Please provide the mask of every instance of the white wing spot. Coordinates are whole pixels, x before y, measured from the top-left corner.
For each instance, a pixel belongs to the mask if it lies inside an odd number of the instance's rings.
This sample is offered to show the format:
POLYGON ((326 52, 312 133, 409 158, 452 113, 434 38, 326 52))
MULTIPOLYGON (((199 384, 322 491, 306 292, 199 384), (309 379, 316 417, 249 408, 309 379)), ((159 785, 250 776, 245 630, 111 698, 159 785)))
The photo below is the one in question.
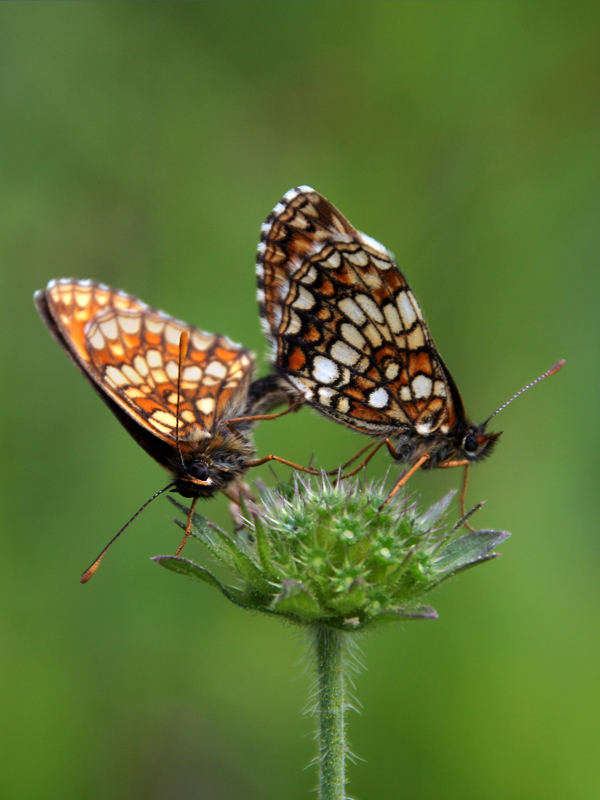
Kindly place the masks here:
POLYGON ((167 324, 165 328, 165 336, 167 343, 174 345, 179 346, 181 334, 181 331, 172 325, 167 324))
POLYGON ((118 321, 121 328, 125 333, 132 335, 138 334, 141 326, 141 316, 137 312, 131 315, 123 314, 119 314, 118 321))
POLYGON ((400 317, 395 306, 388 302, 383 308, 383 313, 392 332, 397 334, 402 331, 402 327, 400 317))
POLYGON ((139 374, 132 366, 128 364, 124 364, 121 370, 123 374, 128 380, 130 384, 140 385, 143 381, 142 377, 139 374))
POLYGON ((356 302, 373 321, 379 323, 383 323, 384 319, 380 310, 376 303, 368 295, 362 294, 356 294, 356 302))
POLYGON ((220 361, 215 360, 208 365, 205 370, 205 376, 212 376, 216 378, 223 379, 227 374, 228 370, 226 365, 220 361))
POLYGON ((153 349, 149 349, 146 354, 146 359, 147 363, 150 368, 161 368, 163 365, 163 360, 162 355, 159 350, 153 349))
POLYGON ((114 340, 118 339, 118 329, 115 317, 111 316, 110 318, 99 322, 99 325, 104 335, 107 339, 114 340))
POLYGON ((96 326, 93 333, 88 338, 88 340, 93 347, 99 350, 105 348, 106 344, 104 337, 100 329, 96 326))
MULTIPOLYGON (((332 346, 330 351, 332 358, 346 366, 354 366, 360 357, 360 353, 359 353, 343 341, 337 340, 332 346)), ((328 381, 323 381, 327 383, 328 381)))
POLYGON ((383 271, 392 268, 392 262, 390 261, 381 259, 371 255, 372 260, 377 268, 383 271))
POLYGON ((389 397, 388 393, 384 388, 380 388, 370 393, 369 398, 369 405, 375 408, 383 408, 387 404, 389 397))
POLYGON ((205 397, 196 401, 196 407, 202 414, 207 415, 211 414, 214 410, 215 406, 215 399, 212 397, 205 397))
POLYGON ((319 355, 314 358, 313 365, 313 377, 318 383, 327 384, 333 383, 338 376, 338 369, 335 363, 330 359, 319 355))
POLYGON ((105 379, 111 384, 115 387, 123 386, 128 384, 128 380, 127 380, 119 369, 111 365, 106 368, 105 375, 105 379))
POLYGON ((403 385, 400 390, 400 399, 405 402, 410 402, 412 399, 412 395, 409 386, 403 385))
POLYGON ((409 293, 402 291, 397 299, 397 305, 406 329, 410 329, 416 320, 417 319, 417 315, 408 295, 409 293))
POLYGON ((400 371, 400 366, 398 362, 392 361, 387 366, 385 370, 385 375, 388 380, 392 381, 396 379, 400 371))
POLYGON ((298 315, 293 310, 290 310, 290 314, 289 321, 285 333, 290 335, 295 334, 301 329, 301 321, 298 315))
POLYGON ((338 399, 337 404, 337 410, 343 413, 347 413, 350 406, 349 399, 343 396, 338 399))
POLYGON ((170 379, 175 382, 177 381, 179 370, 178 363, 172 360, 171 360, 166 363, 165 368, 167 374, 170 379))
POLYGON ((363 330, 364 335, 367 337, 373 347, 379 347, 382 343, 382 339, 381 335, 373 323, 369 323, 363 330))
POLYGON ((75 288, 74 296, 76 304, 81 308, 85 308, 89 304, 91 296, 91 292, 87 291, 78 291, 75 288))
POLYGON ((186 381, 195 382, 200 381, 202 374, 202 372, 198 366, 189 366, 184 368, 182 372, 182 379, 186 381))
POLYGON ((335 249, 328 258, 323 261, 323 265, 331 269, 336 269, 340 267, 341 261, 340 253, 335 249))
POLYGON ((318 275, 316 270, 314 266, 311 266, 306 275, 300 279, 301 283, 309 285, 313 283, 317 279, 318 275))
POLYGON ((197 331, 193 331, 191 338, 193 344, 195 348, 201 351, 206 351, 211 345, 214 341, 214 337, 208 334, 204 335, 197 331))
POLYGON ((164 322, 151 317, 145 317, 145 326, 148 331, 153 334, 162 335, 163 330, 165 326, 164 322))
POLYGON ((298 296, 292 305, 296 308, 304 310, 309 310, 315 305, 316 301, 314 297, 308 290, 301 286, 299 286, 298 296))
POLYGON ((95 301, 100 305, 104 306, 108 302, 110 295, 110 291, 105 291, 97 287, 94 297, 95 301))
POLYGON ((434 385, 434 392, 436 396, 441 397, 446 397, 446 388, 445 384, 441 381, 436 381, 434 385))
POLYGON ((423 422, 425 423, 420 423, 416 425, 417 432, 421 435, 426 435, 430 434, 432 430, 432 426, 431 422, 423 422))
POLYGON ((363 350, 366 345, 366 340, 359 330, 353 325, 349 323, 343 323, 340 330, 343 337, 346 341, 358 350, 363 350))
POLYGON ((366 266, 369 262, 369 258, 367 254, 364 250, 360 249, 354 252, 345 252, 345 258, 353 265, 362 267, 366 266))
POLYGON ((168 412, 158 410, 153 412, 151 419, 162 424, 172 428, 176 428, 177 421, 176 417, 172 414, 168 412))
POLYGON ((134 358, 133 364, 135 368, 140 375, 145 376, 148 374, 149 370, 148 363, 147 365, 146 359, 139 355, 134 358))
POLYGON ((346 297, 338 303, 339 307, 356 325, 361 325, 366 321, 366 317, 361 309, 352 298, 346 297))
POLYGON ((417 375, 412 382, 412 389, 416 398, 425 398, 430 396, 432 388, 432 382, 430 378, 424 375, 417 375))

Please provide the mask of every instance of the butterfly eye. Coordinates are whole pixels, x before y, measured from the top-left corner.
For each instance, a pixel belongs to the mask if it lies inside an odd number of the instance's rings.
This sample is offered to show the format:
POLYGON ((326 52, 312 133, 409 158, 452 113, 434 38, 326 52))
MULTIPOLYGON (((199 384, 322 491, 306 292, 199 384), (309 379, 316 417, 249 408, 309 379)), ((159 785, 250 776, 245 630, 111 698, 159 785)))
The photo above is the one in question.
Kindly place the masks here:
POLYGON ((468 453, 476 453, 478 448, 478 439, 476 433, 469 433, 465 438, 463 442, 463 446, 464 450, 468 453))
POLYGON ((199 480, 204 481, 208 480, 209 476, 209 470, 207 465, 202 461, 193 461, 188 465, 187 470, 188 474, 194 478, 199 480))

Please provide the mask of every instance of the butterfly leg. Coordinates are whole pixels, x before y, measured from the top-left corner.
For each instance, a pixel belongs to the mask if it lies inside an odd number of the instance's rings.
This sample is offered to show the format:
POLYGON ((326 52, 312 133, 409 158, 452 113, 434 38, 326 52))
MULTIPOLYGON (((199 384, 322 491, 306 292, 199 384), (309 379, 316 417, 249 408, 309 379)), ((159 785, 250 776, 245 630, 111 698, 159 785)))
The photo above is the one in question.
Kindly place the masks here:
POLYGON ((256 467, 271 461, 276 461, 292 468, 293 469, 317 476, 321 476, 323 472, 299 465, 275 455, 270 454, 262 458, 252 461, 245 462, 247 467, 256 467))
POLYGON ((371 442, 364 447, 357 453, 350 458, 349 460, 339 467, 333 470, 326 471, 326 475, 335 475, 344 470, 348 467, 361 456, 371 447, 373 446, 371 442))
POLYGON ((191 504, 188 515, 185 532, 184 536, 175 554, 177 557, 181 553, 191 533, 191 528, 193 515, 196 503, 197 503, 199 497, 194 497, 191 504))
MULTIPOLYGON (((385 439, 376 445, 373 449, 361 463, 361 464, 350 472, 340 476, 342 480, 353 476, 356 474, 366 466, 375 454, 382 446, 385 442, 385 439)), ((370 443, 368 446, 364 448, 345 464, 339 468, 338 472, 345 469, 354 461, 362 455, 368 448, 372 446, 370 443)), ((336 474, 332 471, 326 474, 336 474)))
MULTIPOLYGON (((471 462, 467 460, 463 460, 459 461, 451 461, 437 465, 442 468, 465 467, 459 500, 460 508, 462 517, 466 516, 465 507, 467 490, 469 475, 470 464, 471 462)), ((465 520, 464 525, 470 532, 474 532, 475 529, 465 520)))
MULTIPOLYGON (((468 462, 464 470, 462 485, 460 494, 459 499, 461 514, 464 517, 466 513, 465 510, 465 506, 468 482, 469 476, 470 465, 468 462)), ((470 532, 474 532, 475 530, 465 519, 464 525, 470 532)))
POLYGON ((245 416, 231 419, 226 422, 228 429, 235 435, 239 436, 240 432, 236 428, 232 427, 234 423, 247 422, 252 422, 264 420, 272 420, 283 416, 297 410, 303 403, 303 399, 298 399, 286 409, 284 411, 273 414, 269 414, 245 416))
POLYGON ((400 478, 394 486, 386 499, 379 508, 379 512, 387 505, 403 485, 405 485, 412 475, 430 458, 429 455, 424 455, 415 463, 407 473, 400 478))

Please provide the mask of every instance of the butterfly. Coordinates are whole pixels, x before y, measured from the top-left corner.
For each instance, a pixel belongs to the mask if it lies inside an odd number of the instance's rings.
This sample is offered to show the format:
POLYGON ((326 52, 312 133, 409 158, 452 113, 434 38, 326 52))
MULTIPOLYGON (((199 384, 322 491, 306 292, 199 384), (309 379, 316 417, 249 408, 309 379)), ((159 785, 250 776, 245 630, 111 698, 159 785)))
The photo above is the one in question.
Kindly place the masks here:
MULTIPOLYGON (((390 252, 373 238, 358 231, 327 199, 306 185, 288 191, 262 226, 257 258, 258 298, 263 327, 272 347, 275 372, 306 404, 354 430, 380 439, 396 461, 413 467, 396 485, 390 498, 417 468, 467 466, 490 455, 500 434, 487 431, 487 425, 499 410, 481 424, 473 424, 467 417, 461 395, 433 341, 416 298, 390 252)), ((540 377, 538 381, 562 368, 564 360, 540 377)), ((463 509, 467 475, 466 471, 462 497, 463 509)))
MULTIPOLYGON (((140 300, 124 292, 90 280, 61 279, 52 281, 34 296, 37 309, 51 333, 116 417, 143 449, 171 474, 171 482, 138 511, 170 487, 186 498, 193 498, 184 540, 189 534, 193 510, 198 498, 209 498, 243 476, 248 468, 273 460, 295 467, 292 463, 275 455, 257 459, 251 436, 252 427, 259 419, 271 419, 289 412, 290 408, 279 414, 264 413, 287 400, 287 392, 270 377, 253 381, 254 357, 250 351, 219 334, 210 334, 148 306, 140 300)), ((107 548, 81 578, 84 583, 97 568, 107 548)))

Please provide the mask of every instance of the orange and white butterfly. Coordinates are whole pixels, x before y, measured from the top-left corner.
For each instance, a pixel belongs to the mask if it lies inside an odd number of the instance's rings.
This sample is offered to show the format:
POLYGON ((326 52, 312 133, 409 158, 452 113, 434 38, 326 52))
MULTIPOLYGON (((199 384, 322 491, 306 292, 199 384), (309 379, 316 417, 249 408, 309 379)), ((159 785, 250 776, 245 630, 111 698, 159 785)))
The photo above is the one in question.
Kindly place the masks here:
POLYGON ((35 293, 35 303, 50 332, 133 438, 160 464, 170 472, 173 481, 163 491, 172 487, 184 497, 194 498, 188 521, 188 535, 192 511, 197 499, 210 497, 240 478, 248 468, 272 460, 295 466, 275 455, 257 459, 250 431, 257 420, 278 416, 263 413, 286 400, 286 392, 269 377, 252 382, 255 361, 252 352, 221 335, 207 333, 170 316, 123 292, 89 280, 61 279, 51 281, 44 290, 35 293))
MULTIPOLYGON (((275 370, 288 386, 292 386, 297 396, 320 412, 354 430, 381 439, 398 462, 427 468, 466 465, 490 455, 499 434, 486 431, 491 417, 482 424, 472 424, 467 418, 460 392, 434 344, 419 305, 391 253, 376 240, 356 230, 329 201, 307 185, 288 191, 263 224, 257 257, 258 299, 264 329, 272 346, 275 370)), ((558 371, 564 362, 560 362, 541 378, 558 371)))

